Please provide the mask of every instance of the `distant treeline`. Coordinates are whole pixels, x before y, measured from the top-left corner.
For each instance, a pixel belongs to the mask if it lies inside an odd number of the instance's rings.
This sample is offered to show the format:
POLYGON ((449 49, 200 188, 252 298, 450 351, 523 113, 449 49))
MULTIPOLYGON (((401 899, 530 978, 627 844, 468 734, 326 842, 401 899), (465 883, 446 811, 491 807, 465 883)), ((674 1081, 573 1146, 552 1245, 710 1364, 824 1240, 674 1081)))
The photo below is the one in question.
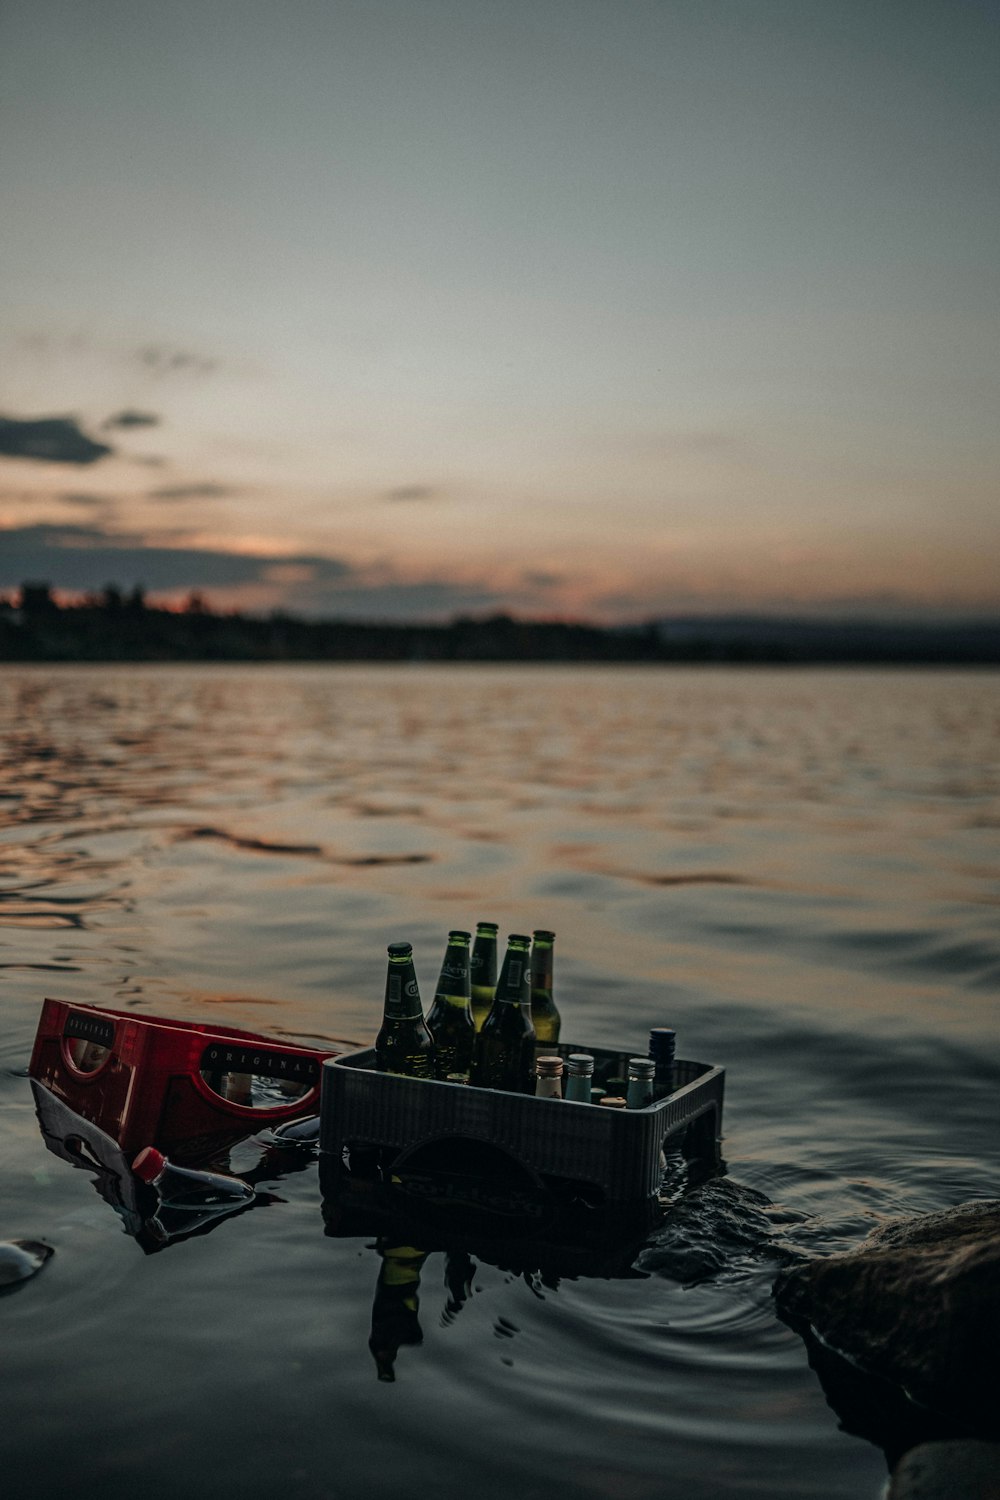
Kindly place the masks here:
POLYGON ((46 583, 24 584, 15 598, 0 598, 0 662, 221 661, 643 662, 794 663, 945 665, 1000 665, 1000 620, 968 623, 901 624, 855 621, 838 622, 759 617, 690 617, 656 620, 633 626, 605 628, 590 624, 519 620, 502 613, 484 618, 460 617, 444 624, 368 623, 332 619, 312 620, 278 612, 263 617, 213 611, 198 594, 192 594, 181 611, 149 606, 138 588, 127 594, 112 585, 81 603, 60 607, 46 583))

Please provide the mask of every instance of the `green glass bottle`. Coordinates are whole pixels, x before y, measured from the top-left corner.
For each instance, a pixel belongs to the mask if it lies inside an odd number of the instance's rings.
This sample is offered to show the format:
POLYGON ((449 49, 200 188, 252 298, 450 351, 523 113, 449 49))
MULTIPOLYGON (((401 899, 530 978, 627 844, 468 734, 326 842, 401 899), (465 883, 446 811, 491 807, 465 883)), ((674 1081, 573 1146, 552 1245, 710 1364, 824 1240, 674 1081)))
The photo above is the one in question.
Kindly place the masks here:
POLYGON ((412 956, 412 945, 406 942, 389 944, 383 1021, 375 1043, 376 1066, 379 1071, 419 1078, 432 1078, 434 1074, 434 1042, 424 1020, 412 956))
POLYGON ((547 930, 536 930, 533 935, 531 955, 531 1006, 532 1020, 538 1042, 548 1045, 557 1043, 560 1031, 561 1018, 553 997, 554 932, 547 930))
POLYGON ((435 1045, 435 1075, 439 1080, 468 1081, 476 1034, 470 1007, 470 933, 454 929, 450 932, 433 1004, 425 1020, 435 1045))
POLYGON ((497 972, 497 940, 498 924, 490 922, 478 922, 470 959, 471 979, 471 1007, 473 1020, 476 1031, 480 1030, 489 1013, 495 995, 497 972))
POLYGON ((534 1064, 535 1034, 531 1016, 530 937, 511 933, 496 989, 494 1002, 477 1038, 471 1080, 474 1085, 521 1093, 534 1093, 534 1064))

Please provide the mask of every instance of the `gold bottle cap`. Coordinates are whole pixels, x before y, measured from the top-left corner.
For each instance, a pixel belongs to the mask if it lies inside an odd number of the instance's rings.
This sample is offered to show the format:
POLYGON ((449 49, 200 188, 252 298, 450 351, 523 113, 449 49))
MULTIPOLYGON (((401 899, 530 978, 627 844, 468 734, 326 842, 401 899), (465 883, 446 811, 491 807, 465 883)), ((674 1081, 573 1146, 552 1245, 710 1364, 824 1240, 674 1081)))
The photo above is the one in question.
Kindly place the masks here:
POLYGON ((599 1100, 599 1105, 605 1107, 621 1109, 626 1109, 626 1099, 619 1096, 606 1095, 599 1100))
POLYGON ((557 1055, 541 1055, 536 1058, 535 1063, 536 1077, 558 1077, 562 1075, 563 1069, 563 1059, 557 1055))

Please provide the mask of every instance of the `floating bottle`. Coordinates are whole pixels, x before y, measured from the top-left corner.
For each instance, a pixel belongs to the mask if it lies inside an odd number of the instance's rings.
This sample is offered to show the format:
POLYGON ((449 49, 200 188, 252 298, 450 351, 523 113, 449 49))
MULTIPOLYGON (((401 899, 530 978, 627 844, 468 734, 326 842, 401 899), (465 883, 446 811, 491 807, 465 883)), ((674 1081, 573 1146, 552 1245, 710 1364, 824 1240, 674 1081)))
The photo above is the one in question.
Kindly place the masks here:
POLYGON ((495 994, 497 974, 497 940, 498 924, 490 922, 479 922, 471 952, 470 963, 471 993, 471 1011, 476 1032, 480 1030, 489 1013, 495 994))
POLYGON ((564 1099, 575 1102, 590 1103, 593 1084, 594 1059, 592 1055, 583 1053, 573 1053, 568 1056, 565 1063, 565 1080, 564 1099))
POLYGON ((656 1100, 665 1098, 676 1089, 676 1073, 675 1056, 676 1034, 673 1029, 666 1027, 652 1028, 649 1034, 648 1056, 653 1060, 655 1067, 653 1093, 656 1100))
POLYGON ((531 1002, 532 1020, 538 1042, 548 1045, 557 1043, 559 1037, 561 1020, 553 995, 553 948, 555 933, 548 930, 534 930, 531 954, 531 1002))
POLYGON ((433 1039, 435 1051, 434 1068, 437 1079, 455 1082, 468 1082, 476 1034, 470 1007, 470 933, 453 929, 448 936, 448 941, 433 1003, 426 1019, 426 1025, 433 1039))
POLYGON ((626 1104, 629 1109, 639 1109, 646 1108, 654 1102, 654 1083, 655 1063, 652 1058, 634 1057, 629 1059, 627 1081, 626 1104))
POLYGON ((543 1054, 535 1057, 535 1096, 540 1097, 562 1099, 563 1060, 560 1056, 543 1054))
POLYGON ((132 1161, 132 1171, 143 1181, 155 1189, 162 1204, 174 1209, 197 1211, 221 1207, 230 1208, 255 1198, 254 1189, 240 1178, 175 1166, 155 1146, 147 1146, 132 1161))
POLYGON ((428 1079, 434 1077, 434 1042, 424 1020, 412 956, 412 945, 407 942, 389 944, 383 1021, 375 1042, 376 1068, 382 1072, 428 1079))
POLYGON ((493 1004, 477 1038, 471 1081, 474 1085, 521 1093, 533 1093, 535 1034, 531 1019, 530 998, 530 937, 520 934, 510 934, 493 1004))

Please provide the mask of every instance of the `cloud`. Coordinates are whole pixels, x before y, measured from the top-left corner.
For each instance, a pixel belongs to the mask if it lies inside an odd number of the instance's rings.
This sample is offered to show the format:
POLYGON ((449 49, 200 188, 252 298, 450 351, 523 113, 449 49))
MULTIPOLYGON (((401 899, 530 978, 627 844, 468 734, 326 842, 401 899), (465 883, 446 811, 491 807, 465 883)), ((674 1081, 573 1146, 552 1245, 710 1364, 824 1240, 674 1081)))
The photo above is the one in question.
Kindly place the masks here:
MULTIPOLYGON (((107 512, 115 507, 115 502, 110 496, 80 492, 64 492, 55 497, 62 503, 81 509, 107 512)), ((4 535, 1 531, 0 538, 4 535)))
POLYGON ((102 425, 102 429, 120 429, 143 428, 159 425, 161 419, 157 415, 128 408, 108 417, 102 425))
POLYGON ((215 372, 218 367, 218 360, 163 345, 154 344, 144 346, 135 352, 135 357, 146 370, 162 375, 178 373, 182 374, 207 375, 215 372))
POLYGON ((64 590, 92 590, 114 581, 126 587, 140 582, 149 592, 220 588, 266 582, 268 569, 275 566, 307 568, 314 584, 327 587, 353 575, 350 565, 336 558, 309 556, 265 556, 178 546, 155 546, 140 536, 112 532, 95 525, 45 523, 0 531, 0 588, 14 587, 29 578, 41 578, 64 590))
POLYGON ((113 452, 110 446, 93 441, 82 432, 75 419, 68 417, 52 417, 22 420, 0 416, 0 455, 76 465, 87 465, 113 452))
POLYGON ((386 492, 384 498, 392 502, 401 502, 420 501, 439 498, 442 492, 438 488, 422 484, 408 484, 391 489, 386 492))
POLYGON ((240 492, 236 488, 212 482, 204 482, 191 484, 161 487, 147 491, 147 498, 166 501, 180 501, 190 499, 216 499, 234 495, 240 492))

